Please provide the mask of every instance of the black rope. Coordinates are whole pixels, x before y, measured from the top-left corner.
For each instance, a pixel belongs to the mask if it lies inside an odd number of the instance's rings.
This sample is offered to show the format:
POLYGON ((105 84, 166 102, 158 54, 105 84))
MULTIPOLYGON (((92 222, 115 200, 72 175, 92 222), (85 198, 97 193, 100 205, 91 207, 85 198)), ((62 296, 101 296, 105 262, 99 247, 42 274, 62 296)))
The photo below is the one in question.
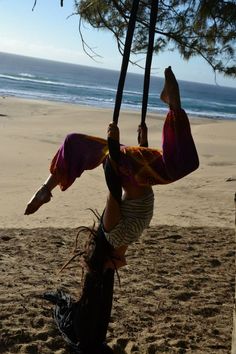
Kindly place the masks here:
POLYGON ((159 1, 157 0, 152 0, 151 5, 150 19, 149 34, 148 51, 147 49, 146 61, 144 79, 143 93, 142 108, 141 121, 141 125, 145 125, 145 122, 147 110, 149 92, 150 80, 150 76, 152 60, 155 32, 156 20, 157 22, 158 5, 159 1))
MULTIPOLYGON (((118 85, 113 116, 113 122, 117 125, 121 105, 125 80, 129 61, 132 42, 138 8, 139 0, 134 0, 132 6, 127 32, 121 69, 118 85)), ((150 80, 150 75, 153 51, 155 32, 155 28, 157 19, 158 5, 158 0, 151 0, 150 18, 149 35, 148 48, 146 58, 143 93, 141 125, 145 125, 145 121, 147 109, 150 80)), ((111 193, 118 202, 120 201, 122 191, 120 177, 116 173, 109 158, 104 169, 105 170, 106 182, 111 193)), ((120 143, 108 137, 108 145, 110 157, 115 163, 119 163, 120 153, 120 143)))
POLYGON ((139 4, 139 0, 134 0, 132 6, 129 23, 128 26, 125 43, 123 57, 120 75, 118 85, 115 103, 115 106, 113 114, 113 122, 117 124, 118 122, 119 114, 122 100, 123 92, 124 85, 127 71, 129 61, 132 42, 134 30, 135 28, 136 17, 138 9, 139 4))
MULTIPOLYGON (((132 43, 133 35, 135 27, 136 18, 139 4, 139 0, 133 0, 132 8, 131 10, 126 37, 123 56, 120 75, 118 85, 116 96, 115 105, 113 115, 113 121, 116 125, 118 122, 119 115, 123 94, 123 90, 127 71, 130 55, 132 43)), ((106 182, 109 189, 114 198, 120 203, 122 193, 121 182, 120 178, 117 174, 109 158, 107 161, 104 167, 104 170, 106 178, 106 182)), ((108 138, 108 143, 109 153, 111 158, 115 163, 119 163, 120 153, 120 146, 119 142, 112 139, 113 138, 108 138)))

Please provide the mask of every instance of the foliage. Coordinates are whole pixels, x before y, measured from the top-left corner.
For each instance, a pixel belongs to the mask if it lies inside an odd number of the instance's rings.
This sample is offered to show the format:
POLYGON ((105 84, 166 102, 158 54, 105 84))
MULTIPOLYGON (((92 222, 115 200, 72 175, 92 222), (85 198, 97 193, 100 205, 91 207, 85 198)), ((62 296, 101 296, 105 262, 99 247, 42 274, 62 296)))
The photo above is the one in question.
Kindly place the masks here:
MULTIPOLYGON (((173 50, 177 48, 183 58, 187 60, 195 56, 202 56, 211 66, 215 71, 223 73, 229 76, 236 76, 236 61, 235 57, 236 41, 236 1, 208 0, 157 0, 158 10, 158 20, 156 26, 156 33, 154 51, 157 53, 167 50, 173 50)), ((108 30, 112 32, 117 42, 120 52, 123 52, 124 41, 131 8, 132 0, 74 0, 75 8, 75 14, 80 15, 80 30, 82 41, 83 37, 81 28, 83 23, 88 23, 94 28, 101 30, 108 30)), ((139 7, 132 51, 134 53, 141 53, 146 51, 148 38, 149 15, 150 7, 150 0, 141 0, 139 7)), ((85 42, 82 43, 90 49, 85 42)))

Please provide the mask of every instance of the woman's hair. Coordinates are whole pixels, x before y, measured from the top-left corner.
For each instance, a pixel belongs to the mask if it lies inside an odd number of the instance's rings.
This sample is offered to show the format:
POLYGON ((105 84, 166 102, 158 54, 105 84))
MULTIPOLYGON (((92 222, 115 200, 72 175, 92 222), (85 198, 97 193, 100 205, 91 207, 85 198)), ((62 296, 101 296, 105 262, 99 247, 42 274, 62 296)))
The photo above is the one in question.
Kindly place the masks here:
POLYGON ((87 268, 88 263, 88 259, 93 251, 95 244, 94 239, 96 236, 98 228, 98 224, 101 219, 101 216, 99 212, 95 209, 95 210, 91 208, 87 209, 90 210, 96 218, 93 222, 93 224, 91 227, 85 226, 81 226, 77 228, 77 231, 71 257, 66 261, 62 267, 59 272, 61 272, 73 261, 77 258, 79 257, 80 258, 80 262, 79 262, 82 267, 82 269, 87 268), (80 234, 84 234, 86 241, 85 243, 80 240, 80 234))

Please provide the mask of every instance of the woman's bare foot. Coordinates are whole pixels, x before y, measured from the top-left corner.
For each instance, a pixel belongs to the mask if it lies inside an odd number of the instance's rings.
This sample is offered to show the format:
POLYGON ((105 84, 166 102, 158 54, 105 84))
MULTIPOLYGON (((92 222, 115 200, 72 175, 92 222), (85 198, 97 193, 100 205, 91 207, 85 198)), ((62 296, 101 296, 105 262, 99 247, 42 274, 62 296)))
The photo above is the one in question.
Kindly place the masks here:
POLYGON ((35 213, 43 204, 48 203, 51 199, 52 195, 51 192, 47 186, 47 185, 44 184, 36 193, 29 202, 24 213, 24 215, 29 215, 35 213))
POLYGON ((167 104, 169 105, 170 109, 177 110, 181 109, 181 103, 179 89, 178 83, 172 71, 170 65, 169 67, 165 69, 165 84, 162 92, 160 96, 161 100, 167 104))

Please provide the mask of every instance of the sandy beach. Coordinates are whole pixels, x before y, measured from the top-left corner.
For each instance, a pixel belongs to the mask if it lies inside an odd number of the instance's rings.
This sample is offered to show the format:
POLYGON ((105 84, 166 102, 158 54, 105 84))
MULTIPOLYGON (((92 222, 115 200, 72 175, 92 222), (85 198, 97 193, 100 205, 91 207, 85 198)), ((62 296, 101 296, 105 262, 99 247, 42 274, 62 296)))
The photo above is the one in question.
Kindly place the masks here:
MULTIPOLYGON (((112 318, 107 340, 117 353, 131 354, 178 353, 226 354, 230 352, 233 312, 234 286, 234 194, 236 190, 236 121, 191 118, 192 132, 200 158, 200 166, 198 170, 181 180, 169 185, 154 187, 155 199, 154 216, 150 227, 140 240, 128 250, 128 265, 120 270, 121 287, 116 283, 112 318)), ((106 200, 106 189, 102 167, 92 171, 88 171, 65 192, 55 189, 51 202, 43 206, 35 215, 23 216, 27 201, 47 177, 50 161, 67 133, 79 132, 106 138, 107 125, 112 119, 112 111, 83 106, 1 97, 0 102, 0 189, 1 283, 0 297, 1 307, 1 338, 0 353, 21 353, 64 354, 69 352, 53 323, 51 306, 38 298, 46 290, 64 287, 74 295, 78 295, 81 279, 81 269, 73 267, 58 276, 58 271, 68 257, 76 234, 76 228, 82 225, 91 225, 94 219, 88 208, 93 208, 102 211, 106 200)), ((136 146, 136 131, 141 116, 135 112, 126 111, 121 113, 120 119, 121 143, 136 146)), ((160 148, 164 115, 149 114, 147 119, 150 146, 160 148)))

